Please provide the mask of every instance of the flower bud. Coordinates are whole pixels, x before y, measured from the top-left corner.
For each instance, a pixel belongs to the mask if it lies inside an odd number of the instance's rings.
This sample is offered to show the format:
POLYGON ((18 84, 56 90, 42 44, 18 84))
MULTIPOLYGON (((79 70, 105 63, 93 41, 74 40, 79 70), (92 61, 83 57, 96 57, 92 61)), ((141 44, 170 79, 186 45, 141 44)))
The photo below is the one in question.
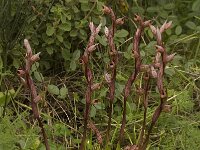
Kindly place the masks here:
POLYGON ((34 55, 31 57, 31 61, 34 62, 38 61, 40 59, 39 56, 41 52, 38 52, 38 53, 34 55))
POLYGON ((172 21, 171 21, 167 23, 166 22, 165 29, 166 29, 170 28, 172 24, 172 21))
POLYGON ((120 25, 124 24, 124 18, 118 18, 115 23, 118 25, 120 25))
POLYGON ((171 62, 173 60, 176 53, 174 53, 172 54, 167 56, 166 60, 167 62, 171 62))
POLYGON ((160 28, 160 32, 163 33, 165 29, 165 26, 167 22, 166 20, 164 23, 160 28))
POLYGON ((105 25, 104 32, 106 37, 110 36, 109 35, 109 30, 105 25))
POLYGON ((107 73, 106 74, 105 72, 104 77, 107 83, 111 83, 111 75, 107 73))
POLYGON ((164 48, 162 46, 156 45, 156 46, 158 52, 163 53, 164 52, 164 48))
POLYGON ((102 24, 100 23, 96 29, 96 34, 98 34, 100 32, 102 24))
POLYGON ((26 39, 24 39, 24 45, 27 51, 27 56, 30 57, 32 56, 32 50, 28 40, 26 39))
POLYGON ((157 78, 157 73, 154 67, 152 65, 151 68, 151 74, 153 78, 157 78))
POLYGON ((143 25, 145 26, 143 27, 146 27, 150 25, 151 24, 151 20, 146 20, 148 21, 145 21, 143 25))
POLYGON ((101 83, 97 83, 93 84, 91 88, 93 91, 101 88, 101 83))
POLYGON ((108 14, 112 13, 111 12, 111 9, 108 7, 104 5, 103 8, 103 13, 108 14))
POLYGON ((91 46, 88 48, 88 52, 90 52, 90 53, 94 51, 95 50, 97 45, 99 45, 97 44, 99 43, 95 44, 91 46))
POLYGON ((162 110, 162 111, 167 113, 172 111, 172 106, 170 105, 166 105, 168 104, 164 105, 163 109, 162 110))
POLYGON ((21 83, 26 87, 27 87, 27 83, 26 80, 22 77, 20 77, 21 83))
POLYGON ((41 96, 39 94, 36 98, 35 96, 34 102, 37 103, 41 100, 41 96))
POLYGON ((25 72, 24 70, 20 69, 17 70, 17 75, 20 77, 24 76, 25 72))
POLYGON ((140 68, 141 71, 146 72, 149 70, 149 65, 141 65, 140 68))
POLYGON ((92 34, 95 30, 95 27, 92 21, 91 23, 90 21, 89 26, 90 29, 92 34))
POLYGON ((162 41, 161 33, 158 27, 157 26, 156 33, 157 39, 158 41, 162 41))
POLYGON ((156 35, 156 28, 152 25, 150 25, 150 28, 153 34, 156 35))

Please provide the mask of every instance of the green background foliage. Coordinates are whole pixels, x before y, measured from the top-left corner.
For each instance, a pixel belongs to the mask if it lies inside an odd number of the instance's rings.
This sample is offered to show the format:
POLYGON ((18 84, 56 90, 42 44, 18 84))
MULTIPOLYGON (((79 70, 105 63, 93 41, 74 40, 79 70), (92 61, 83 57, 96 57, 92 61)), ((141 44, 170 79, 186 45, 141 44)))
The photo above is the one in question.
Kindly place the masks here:
MULTIPOLYGON (((134 63, 131 52, 132 48, 132 39, 137 27, 134 20, 134 14, 138 14, 147 19, 151 19, 153 24, 159 26, 167 20, 173 20, 172 28, 168 30, 164 36, 164 40, 168 53, 177 53, 173 62, 167 66, 165 84, 168 90, 168 102, 172 107, 172 111, 168 113, 162 113, 152 133, 148 147, 151 150, 172 150, 176 149, 185 150, 197 150, 200 148, 199 144, 200 134, 199 125, 200 115, 199 111, 200 97, 200 23, 200 0, 175 0, 177 1, 169 0, 98 0, 34 0, 28 1, 18 0, 14 1, 10 0, 0 0, 0 140, 0 148, 5 150, 9 149, 44 149, 37 124, 30 114, 31 110, 30 105, 30 97, 27 91, 20 84, 19 80, 16 76, 16 69, 24 65, 24 57, 25 51, 22 46, 24 38, 28 38, 31 44, 34 53, 41 52, 41 60, 32 67, 32 75, 39 93, 42 97, 42 101, 38 104, 41 109, 43 120, 50 142, 51 149, 77 149, 80 144, 83 130, 83 120, 85 101, 84 94, 86 85, 81 66, 79 64, 79 58, 83 53, 89 37, 89 30, 88 25, 91 20, 96 25, 102 23, 103 28, 110 25, 109 19, 102 13, 101 9, 104 4, 111 6, 116 13, 118 17, 125 17, 125 24, 117 29, 114 39, 120 55, 120 60, 118 66, 116 86, 116 91, 112 121, 112 130, 111 149, 117 147, 117 142, 122 115, 122 101, 123 97, 122 93, 124 85, 133 69, 134 63)), ((123 147, 127 145, 136 143, 140 132, 143 114, 142 102, 134 92, 129 98, 127 104, 127 122, 125 136, 125 141, 123 147)), ((102 88, 94 93, 92 97, 97 100, 92 104, 90 115, 93 121, 104 137, 108 118, 107 115, 108 101, 107 96, 108 87, 103 84, 102 88)), ((95 82, 103 82, 103 74, 109 61, 108 49, 103 29, 95 40, 100 44, 92 57, 92 68, 95 73, 95 82)), ((144 63, 150 63, 155 53, 155 40, 150 30, 146 29, 140 46, 142 58, 144 59, 144 63)), ((153 81, 152 84, 148 111, 147 118, 148 124, 154 111, 159 102, 158 92, 153 81)), ((101 149, 94 134, 90 131, 87 141, 87 149, 101 149)), ((133 91, 142 84, 138 79, 133 86, 133 91)))

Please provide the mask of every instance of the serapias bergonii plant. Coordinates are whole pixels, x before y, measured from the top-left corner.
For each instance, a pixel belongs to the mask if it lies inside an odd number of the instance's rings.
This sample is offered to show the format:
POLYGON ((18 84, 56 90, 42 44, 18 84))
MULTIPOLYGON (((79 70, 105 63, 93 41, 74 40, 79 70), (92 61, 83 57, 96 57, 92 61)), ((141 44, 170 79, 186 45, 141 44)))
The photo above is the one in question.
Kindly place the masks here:
MULTIPOLYGON (((147 131, 147 133, 145 137, 139 144, 139 150, 145 150, 149 141, 149 137, 151 132, 161 113, 168 105, 166 105, 167 99, 167 90, 164 85, 164 78, 165 70, 167 63, 171 62, 173 59, 175 55, 175 53, 168 55, 163 41, 162 40, 162 33, 166 30, 171 27, 172 22, 171 21, 169 22, 165 21, 163 25, 159 28, 152 25, 150 25, 150 28, 153 34, 157 41, 156 50, 156 54, 153 62, 149 67, 151 70, 151 72, 150 72, 155 79, 156 79, 157 85, 158 90, 160 95, 160 103, 154 112, 150 126, 147 131)), ((147 95, 146 94, 144 101, 145 102, 144 105, 145 109, 147 109, 148 101, 147 95)), ((145 124, 143 124, 143 128, 145 128, 145 124)), ((149 70, 148 68, 147 71, 149 70)))
MULTIPOLYGON (((157 41, 156 50, 155 56, 152 64, 142 64, 140 61, 140 69, 139 67, 140 72, 144 72, 143 79, 143 88, 139 90, 138 94, 139 93, 144 96, 143 97, 143 103, 144 111, 142 129, 141 129, 138 143, 136 145, 132 145, 125 148, 127 150, 145 150, 149 141, 152 130, 160 115, 162 111, 166 109, 166 107, 169 107, 169 105, 166 105, 167 97, 167 91, 165 87, 164 86, 164 73, 167 63, 172 61, 175 55, 175 54, 168 55, 166 51, 166 49, 162 40, 162 33, 166 30, 171 26, 172 22, 166 22, 160 27, 162 28, 156 28, 148 21, 149 26, 155 37, 157 41), (153 114, 152 119, 150 125, 148 129, 146 127, 147 113, 148 101, 149 87, 150 79, 155 79, 157 84, 157 86, 160 96, 160 103, 153 114), (147 131, 146 133, 144 132, 147 131)), ((137 30, 135 36, 133 45, 135 43, 139 44, 137 39, 135 42, 137 35, 142 35, 138 33, 141 26, 141 25, 140 23, 140 27, 137 30)), ((137 52, 135 53, 135 48, 138 48, 139 45, 137 47, 133 47, 133 53, 136 61, 136 59, 135 55, 138 56, 138 53, 140 53, 140 51, 136 50, 137 52)), ((120 136, 119 141, 121 142, 123 134, 123 133, 124 132, 120 132, 120 136)), ((137 16, 135 20, 140 20, 139 22, 141 22, 141 18, 141 17, 137 16)), ((123 127, 123 123, 120 130, 122 131, 123 127)), ((136 63, 135 61, 136 64, 135 64, 137 68, 137 61, 136 63)), ((126 85, 125 88, 126 90, 126 85)))
POLYGON ((33 81, 31 77, 31 69, 32 65, 40 59, 39 57, 40 53, 34 54, 32 53, 32 49, 30 45, 28 40, 26 38, 24 41, 24 45, 26 49, 25 63, 25 67, 22 69, 18 69, 17 73, 21 81, 24 85, 24 87, 29 89, 31 96, 31 106, 34 118, 38 121, 39 125, 39 126, 41 129, 41 133, 43 137, 44 142, 46 149, 46 150, 50 150, 49 144, 48 143, 48 139, 43 125, 41 116, 40 116, 37 104, 41 99, 41 96, 37 94, 36 86, 35 86, 33 81))
POLYGON ((118 25, 122 25, 124 22, 124 18, 119 18, 117 19, 114 12, 113 11, 110 7, 104 6, 103 9, 104 14, 106 14, 111 18, 112 22, 112 24, 110 28, 107 28, 106 25, 104 30, 105 34, 106 39, 107 37, 107 42, 109 47, 109 51, 110 61, 108 67, 108 72, 105 72, 105 79, 108 85, 109 89, 109 95, 108 97, 109 101, 108 118, 108 123, 106 137, 106 144, 109 144, 110 138, 111 121, 113 109, 113 103, 115 95, 115 89, 116 75, 118 59, 118 52, 114 42, 114 35, 116 30, 116 26, 118 25), (111 73, 108 73, 109 72, 111 73))
MULTIPOLYGON (((84 115, 84 130, 82 139, 80 147, 80 150, 84 150, 85 148, 86 139, 87 133, 87 128, 89 121, 90 116, 89 115, 92 101, 91 98, 92 92, 97 89, 101 86, 101 83, 93 83, 93 72, 91 68, 90 67, 90 63, 89 65, 91 53, 97 48, 95 47, 99 44, 95 44, 95 38, 96 36, 99 32, 101 28, 101 24, 97 27, 92 23, 94 22, 90 22, 89 26, 91 34, 87 45, 84 52, 83 56, 80 58, 80 62, 83 66, 83 69, 84 73, 87 83, 87 88, 85 94, 85 99, 86 103, 84 115)), ((91 122, 89 127, 92 127, 92 130, 96 132, 96 133, 98 137, 99 136, 101 135, 97 134, 97 128, 94 127, 94 124, 91 126, 91 122)), ((97 138, 101 139, 100 137, 97 138)), ((101 141, 98 142, 101 143, 101 141)))
POLYGON ((149 26, 150 24, 150 20, 146 21, 142 21, 144 20, 139 16, 136 15, 135 20, 136 21, 139 23, 139 26, 136 31, 133 41, 133 47, 132 52, 135 59, 135 64, 133 73, 130 76, 125 86, 124 90, 124 94, 123 113, 122 122, 120 132, 119 138, 119 142, 121 142, 123 138, 124 132, 126 121, 126 105, 128 96, 130 95, 131 87, 133 83, 136 79, 139 73, 140 73, 141 65, 142 65, 140 52, 139 48, 141 37, 142 39, 142 34, 144 30, 144 28, 149 26))

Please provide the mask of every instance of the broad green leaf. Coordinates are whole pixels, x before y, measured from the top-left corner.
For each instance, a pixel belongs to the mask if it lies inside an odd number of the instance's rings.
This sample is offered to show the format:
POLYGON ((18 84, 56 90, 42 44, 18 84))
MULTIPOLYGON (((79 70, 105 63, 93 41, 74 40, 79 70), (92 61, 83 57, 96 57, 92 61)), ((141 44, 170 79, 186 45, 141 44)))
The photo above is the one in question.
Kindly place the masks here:
POLYGON ((119 37, 122 38, 128 36, 129 32, 127 30, 121 29, 123 30, 118 30, 115 35, 115 37, 119 37))
POLYGON ((14 89, 10 89, 9 91, 8 89, 8 94, 13 96, 15 94, 15 90, 14 89))
POLYGON ((197 0, 193 2, 192 9, 194 11, 200 11, 200 0, 197 0))
POLYGON ((81 10, 85 12, 90 10, 91 9, 87 3, 82 3, 81 6, 81 10))
POLYGON ((37 81, 42 82, 44 81, 44 79, 43 75, 39 72, 35 71, 34 73, 34 77, 35 77, 37 81))
POLYGON ((66 49, 62 49, 61 51, 62 57, 66 60, 70 60, 71 58, 70 50, 69 50, 65 48, 66 49))
POLYGON ((39 64, 40 63, 36 62, 32 65, 31 70, 32 72, 36 71, 38 69, 39 65, 39 64))
POLYGON ((78 60, 80 57, 80 50, 75 50, 73 54, 73 60, 78 60))
POLYGON ((4 106, 6 98, 6 94, 5 96, 3 92, 0 92, 0 106, 4 106))
POLYGON ((46 33, 48 36, 52 36, 54 34, 55 30, 53 26, 49 25, 47 27, 46 33))
POLYGON ((56 85, 50 84, 52 85, 48 85, 48 92, 55 95, 59 95, 59 89, 56 85))
POLYGON ((88 0, 79 0, 80 4, 81 3, 87 4, 88 2, 88 0))
POLYGON ((185 25, 189 28, 193 30, 197 29, 196 28, 196 24, 195 23, 191 21, 187 21, 185 25))
POLYGON ((92 105, 90 113, 90 117, 95 117, 96 115, 96 108, 92 105))
POLYGON ((13 66, 18 69, 20 67, 21 61, 18 59, 14 59, 13 62, 13 66))
POLYGON ((46 49, 48 54, 51 55, 52 55, 54 51, 53 47, 47 47, 46 49))
POLYGON ((105 109, 105 104, 100 102, 99 102, 94 105, 96 109, 105 109))
POLYGON ((63 37, 62 36, 57 34, 56 36, 59 42, 63 43, 63 37))
POLYGON ((80 12, 78 8, 76 6, 72 6, 72 8, 74 12, 75 13, 79 13, 80 12))
POLYGON ((68 91, 69 90, 65 87, 62 87, 60 90, 60 97, 62 98, 66 98, 68 91))
POLYGON ((70 31, 71 29, 71 23, 72 22, 68 21, 67 22, 59 25, 59 29, 63 30, 64 31, 70 31))
POLYGON ((169 3, 164 5, 164 9, 169 10, 171 10, 175 8, 175 4, 173 3, 169 3))
POLYGON ((96 38, 101 45, 106 46, 107 44, 106 38, 105 35, 101 37, 102 36, 97 35, 96 38))
POLYGON ((147 12, 158 12, 159 10, 159 8, 157 7, 148 7, 147 10, 147 12))
POLYGON ((79 32, 75 29, 74 29, 70 31, 70 36, 72 37, 76 37, 78 33, 79 32))
POLYGON ((72 60, 70 63, 70 68, 73 72, 76 68, 76 62, 72 60))
POLYGON ((181 26, 177 26, 175 30, 176 35, 180 35, 182 32, 182 27, 181 26))

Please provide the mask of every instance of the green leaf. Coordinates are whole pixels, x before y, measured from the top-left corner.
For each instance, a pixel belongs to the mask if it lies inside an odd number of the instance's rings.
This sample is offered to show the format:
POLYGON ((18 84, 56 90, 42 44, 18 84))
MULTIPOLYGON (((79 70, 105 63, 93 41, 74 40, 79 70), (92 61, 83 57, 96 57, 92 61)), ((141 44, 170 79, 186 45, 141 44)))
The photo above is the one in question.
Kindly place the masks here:
POLYGON ((87 4, 88 2, 88 0, 79 0, 80 4, 81 3, 87 4))
POLYGON ((76 62, 72 60, 70 63, 70 68, 73 72, 76 68, 76 62))
POLYGON ((73 60, 78 60, 80 57, 80 50, 75 50, 73 54, 73 60))
POLYGON ((61 24, 57 27, 60 27, 58 28, 64 31, 70 31, 71 29, 71 22, 67 21, 66 23, 61 24))
POLYGON ((52 55, 54 51, 53 47, 47 47, 46 49, 48 54, 51 55, 52 55))
POLYGON ((52 85, 48 85, 48 92, 55 95, 59 95, 59 89, 56 85, 50 84, 52 85))
POLYGON ((60 98, 64 99, 65 98, 66 98, 68 91, 69 90, 65 87, 62 87, 60 90, 60 98))
POLYGON ((39 72, 35 71, 34 73, 34 77, 35 77, 37 81, 42 82, 44 81, 44 79, 43 75, 39 72))
POLYGON ((147 10, 147 12, 152 12, 150 13, 157 12, 159 11, 159 8, 157 7, 148 7, 147 10))
POLYGON ((4 106, 6 98, 6 94, 5 96, 3 92, 0 92, 0 106, 4 106))
POLYGON ((36 62, 32 65, 31 70, 32 72, 36 71, 38 69, 39 65, 39 64, 40 63, 36 62))
POLYGON ((96 108, 92 105, 90 113, 90 117, 95 117, 96 115, 96 108))
POLYGON ((81 10, 85 12, 90 10, 91 9, 87 3, 82 3, 81 6, 81 10))
POLYGON ((57 34, 56 36, 59 42, 63 43, 63 37, 62 36, 57 34))
POLYGON ((52 36, 53 35, 55 31, 54 27, 53 27, 49 24, 47 27, 46 33, 48 36, 52 36))
POLYGON ((195 23, 191 21, 187 21, 185 25, 189 28, 193 30, 197 29, 196 28, 196 24, 195 23))
POLYGON ((193 2, 192 9, 194 11, 200 11, 200 0, 195 0, 197 1, 193 2))
POLYGON ((175 30, 176 35, 180 35, 182 32, 182 27, 181 26, 177 26, 175 30))
POLYGON ((107 44, 106 38, 105 35, 101 37, 102 36, 97 35, 96 38, 101 45, 106 46, 107 44))
POLYGON ((69 50, 65 48, 66 49, 62 49, 61 51, 62 57, 66 60, 70 60, 71 54, 70 55, 70 50, 69 50))
POLYGON ((173 3, 169 3, 164 5, 164 9, 169 10, 171 10, 175 8, 175 4, 173 3))
POLYGON ((13 65, 15 68, 19 68, 21 63, 22 62, 18 59, 14 59, 13 61, 13 65))
POLYGON ((70 31, 70 36, 72 37, 76 37, 78 33, 79 32, 75 29, 74 29, 70 31))
POLYGON ((94 105, 96 109, 101 109, 99 110, 104 109, 105 109, 105 104, 100 102, 99 102, 94 105))
POLYGON ((121 29, 123 30, 118 30, 115 35, 115 37, 119 37, 122 38, 128 36, 129 32, 127 30, 121 29))

